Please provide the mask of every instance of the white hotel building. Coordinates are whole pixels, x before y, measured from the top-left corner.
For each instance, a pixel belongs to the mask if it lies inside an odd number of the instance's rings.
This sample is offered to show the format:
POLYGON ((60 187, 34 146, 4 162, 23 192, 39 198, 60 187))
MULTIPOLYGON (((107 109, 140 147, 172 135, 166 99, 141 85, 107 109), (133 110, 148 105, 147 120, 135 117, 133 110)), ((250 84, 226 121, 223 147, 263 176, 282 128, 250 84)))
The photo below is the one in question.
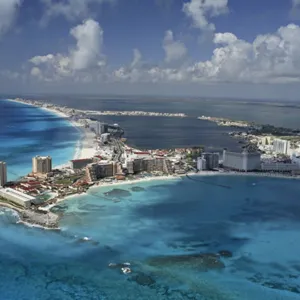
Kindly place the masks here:
POLYGON ((261 168, 261 157, 260 153, 249 153, 249 152, 245 150, 241 153, 233 152, 227 152, 225 149, 223 152, 223 167, 226 168, 233 170, 246 172, 251 171, 260 170, 261 168))
POLYGON ((0 196, 10 201, 22 206, 23 207, 28 208, 30 207, 32 203, 34 203, 35 198, 29 195, 23 193, 19 191, 9 188, 0 188, 0 196))
POLYGON ((282 154, 288 154, 288 153, 290 149, 290 142, 286 140, 279 139, 275 139, 273 142, 273 150, 275 153, 282 154))

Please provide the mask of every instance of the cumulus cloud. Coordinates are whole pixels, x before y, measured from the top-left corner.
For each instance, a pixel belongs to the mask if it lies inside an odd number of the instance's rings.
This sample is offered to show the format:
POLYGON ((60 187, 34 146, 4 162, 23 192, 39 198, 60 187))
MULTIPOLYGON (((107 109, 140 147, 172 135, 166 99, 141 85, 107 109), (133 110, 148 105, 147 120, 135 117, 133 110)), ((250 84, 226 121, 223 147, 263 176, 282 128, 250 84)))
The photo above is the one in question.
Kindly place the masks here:
MULTIPOLYGON (((153 67, 136 69, 134 71, 143 81, 156 82, 230 82, 240 83, 242 82, 259 83, 281 83, 300 82, 300 53, 298 49, 300 48, 300 27, 294 24, 289 24, 288 26, 280 27, 275 33, 257 36, 253 42, 244 41, 231 33, 216 33, 213 40, 216 46, 210 59, 206 61, 200 61, 186 67, 174 68, 153 67)), ((123 72, 119 79, 128 80, 128 73, 123 72)))
POLYGON ((293 19, 299 19, 300 17, 300 0, 292 0, 292 7, 290 13, 290 17, 293 19))
POLYGON ((74 70, 81 70, 97 66, 99 61, 103 43, 103 31, 98 22, 90 19, 81 24, 71 29, 70 33, 77 41, 76 49, 72 51, 71 57, 74 70))
POLYGON ((193 26, 202 30, 206 30, 213 31, 216 29, 214 24, 209 22, 209 18, 218 16, 228 12, 228 0, 191 0, 183 5, 183 11, 188 17, 192 19, 193 23, 193 26))
POLYGON ((44 21, 48 21, 52 17, 62 16, 69 20, 76 20, 86 18, 90 16, 92 12, 91 5, 106 3, 114 3, 116 0, 41 0, 45 7, 44 21))
POLYGON ((139 65, 140 61, 141 63, 142 56, 141 52, 137 49, 134 49, 133 52, 133 60, 131 64, 131 68, 134 68, 139 65))
POLYGON ((144 63, 142 61, 142 56, 141 52, 137 49, 133 49, 133 59, 129 66, 123 66, 114 71, 113 70, 112 78, 110 78, 114 81, 123 81, 134 82, 143 81, 143 74, 145 67, 144 63))
POLYGON ((0 0, 0 36, 5 32, 7 31, 14 21, 16 15, 18 10, 22 3, 22 0, 0 0))
POLYGON ((69 77, 81 71, 90 71, 101 67, 106 64, 103 59, 103 55, 101 53, 103 42, 103 31, 98 22, 91 19, 86 20, 86 21, 70 30, 70 35, 74 37, 76 41, 76 46, 73 48, 65 55, 60 53, 33 57, 28 61, 40 70, 33 68, 30 74, 36 77, 43 78, 47 81, 56 80, 65 77, 69 77))
POLYGON ((165 32, 165 36, 163 42, 163 48, 165 52, 165 60, 167 63, 178 60, 185 56, 187 52, 187 50, 185 46, 182 42, 174 40, 173 31, 169 30, 165 32))

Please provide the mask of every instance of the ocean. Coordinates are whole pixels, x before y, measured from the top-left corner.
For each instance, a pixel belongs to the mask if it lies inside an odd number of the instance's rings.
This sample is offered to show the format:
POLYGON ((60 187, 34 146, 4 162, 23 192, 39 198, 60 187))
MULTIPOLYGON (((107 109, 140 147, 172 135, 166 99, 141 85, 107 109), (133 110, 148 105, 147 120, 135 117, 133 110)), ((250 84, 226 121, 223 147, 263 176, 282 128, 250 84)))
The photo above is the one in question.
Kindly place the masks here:
POLYGON ((193 181, 186 178, 167 181, 152 181, 130 185, 123 185, 91 189, 87 195, 79 196, 62 203, 54 210, 63 214, 61 221, 62 232, 57 232, 15 225, 15 217, 6 213, 0 215, 1 230, 0 235, 0 291, 1 299, 11 300, 20 299, 154 299, 184 299, 227 300, 238 299, 249 300, 300 299, 299 217, 300 205, 297 199, 300 192, 300 186, 297 180, 239 176, 195 177, 193 181), (126 275, 121 272, 121 264, 129 262, 132 272, 126 275), (229 186, 225 188, 210 184, 217 184, 229 186), (116 267, 108 267, 113 262, 116 267))
MULTIPOLYGON (((131 185, 118 185, 91 189, 88 194, 75 197, 61 203, 53 210, 63 215, 60 221, 61 231, 52 231, 16 224, 18 216, 10 210, 0 208, 0 299, 9 300, 92 299, 137 299, 174 300, 178 299, 221 300, 249 300, 300 299, 300 263, 299 252, 300 206, 299 202, 300 186, 298 180, 248 176, 196 176, 191 180, 185 177, 172 180, 149 181, 131 185), (121 269, 128 262, 133 273, 123 274, 121 269)), ((37 108, 1 101, 0 151, 3 159, 11 159, 11 164, 22 174, 30 167, 32 154, 44 150, 60 164, 72 154, 79 133, 65 121, 37 108), (32 152, 22 153, 23 142, 32 152), (54 138, 48 144, 50 132, 54 138), (19 154, 17 160, 10 153, 19 154)))
POLYGON ((32 169, 32 157, 39 155, 51 155, 53 160, 53 165, 55 166, 63 164, 74 157, 75 151, 75 146, 80 136, 80 132, 67 121, 60 117, 47 111, 41 109, 15 102, 0 100, 0 161, 6 161, 8 169, 8 179, 12 180, 29 173, 32 169))

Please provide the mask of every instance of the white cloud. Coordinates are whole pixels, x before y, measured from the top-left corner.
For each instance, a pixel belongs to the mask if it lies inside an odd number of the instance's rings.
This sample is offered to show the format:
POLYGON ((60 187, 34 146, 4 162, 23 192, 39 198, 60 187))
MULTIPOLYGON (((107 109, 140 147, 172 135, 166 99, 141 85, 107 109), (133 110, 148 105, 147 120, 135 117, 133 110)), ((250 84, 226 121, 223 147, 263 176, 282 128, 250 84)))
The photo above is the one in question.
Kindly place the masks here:
POLYGON ((228 12, 228 0, 191 0, 183 5, 183 10, 186 15, 192 19, 194 27, 204 30, 215 31, 215 26, 212 22, 211 24, 208 19, 212 17, 215 17, 228 12))
POLYGON ((114 3, 116 0, 41 0, 45 7, 45 11, 44 21, 46 21, 50 18, 60 16, 62 16, 69 20, 76 20, 85 18, 89 17, 92 13, 91 8, 92 5, 106 3, 114 3))
POLYGON ((60 53, 41 56, 36 56, 30 59, 29 62, 39 69, 39 73, 37 69, 31 69, 31 75, 37 77, 42 78, 48 81, 58 80, 62 78, 70 77, 81 71, 89 72, 89 71, 103 67, 105 64, 101 53, 103 42, 103 31, 100 26, 99 23, 91 19, 89 19, 70 30, 70 34, 76 39, 76 47, 70 49, 68 54, 65 55, 60 53))
POLYGON ((214 37, 214 43, 217 44, 231 44, 237 41, 237 37, 233 34, 231 33, 216 33, 214 37))
POLYGON ((71 59, 74 70, 81 70, 89 68, 96 66, 100 60, 100 56, 102 48, 103 42, 103 31, 98 22, 90 19, 81 24, 71 29, 70 34, 77 40, 77 44, 76 49, 72 51, 71 59))
POLYGON ((173 31, 169 30, 165 32, 165 36, 163 42, 163 48, 165 52, 165 60, 167 63, 178 60, 185 56, 187 52, 187 50, 185 46, 182 42, 174 40, 173 31))
POLYGON ((137 49, 134 49, 133 52, 133 60, 131 64, 131 68, 134 68, 135 67, 141 62, 142 56, 141 52, 137 49))
POLYGON ((189 69, 193 80, 210 80, 240 82, 263 82, 274 83, 283 82, 300 81, 300 53, 298 50, 300 46, 300 27, 291 23, 289 26, 279 28, 278 31, 273 34, 260 35, 251 43, 238 39, 233 35, 228 33, 215 35, 215 43, 221 43, 225 45, 215 49, 211 60, 197 63, 189 69))
POLYGON ((113 72, 112 76, 112 80, 117 81, 122 81, 135 82, 142 81, 143 71, 144 66, 142 60, 142 56, 141 52, 137 49, 133 49, 133 59, 129 66, 123 66, 113 72))
POLYGON ((22 3, 22 0, 0 0, 0 36, 5 32, 7 31, 14 21, 16 15, 18 10, 22 3))
POLYGON ((119 74, 119 79, 132 81, 132 74, 138 74, 138 80, 152 82, 227 82, 240 83, 244 82, 253 83, 281 83, 300 82, 300 27, 291 23, 289 26, 279 28, 274 34, 258 35, 252 43, 237 38, 233 33, 217 33, 213 36, 216 47, 210 60, 196 62, 192 65, 178 68, 167 68, 159 67, 137 68, 133 71, 127 72, 124 68, 119 74))
POLYGON ((290 17, 293 19, 299 19, 300 15, 300 0, 292 0, 292 7, 290 11, 290 17))

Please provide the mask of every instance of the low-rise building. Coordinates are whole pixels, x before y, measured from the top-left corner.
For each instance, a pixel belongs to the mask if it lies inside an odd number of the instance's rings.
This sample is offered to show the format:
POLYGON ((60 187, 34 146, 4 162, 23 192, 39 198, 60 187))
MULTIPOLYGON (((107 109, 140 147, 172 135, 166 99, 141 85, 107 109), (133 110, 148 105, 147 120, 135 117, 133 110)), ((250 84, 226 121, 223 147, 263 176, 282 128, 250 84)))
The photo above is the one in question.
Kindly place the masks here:
POLYGON ((79 159, 71 160, 71 167, 73 170, 77 170, 85 168, 87 165, 93 162, 93 159, 91 158, 86 158, 84 159, 79 159))
POLYGON ((287 172, 300 171, 300 167, 297 164, 293 163, 286 163, 278 162, 275 162, 271 163, 262 163, 261 166, 261 170, 266 172, 270 171, 275 172, 287 172))
POLYGON ((33 204, 36 199, 36 198, 21 192, 11 188, 0 188, 0 197, 1 197, 23 207, 28 208, 33 204))
POLYGON ((261 154, 257 152, 250 153, 246 150, 245 150, 241 153, 233 152, 229 152, 225 150, 224 149, 223 156, 223 167, 226 168, 233 170, 246 172, 251 171, 260 170, 261 168, 261 154))
POLYGON ((291 159, 292 163, 298 165, 299 169, 300 167, 300 156, 296 154, 295 154, 293 155, 292 155, 291 159))

